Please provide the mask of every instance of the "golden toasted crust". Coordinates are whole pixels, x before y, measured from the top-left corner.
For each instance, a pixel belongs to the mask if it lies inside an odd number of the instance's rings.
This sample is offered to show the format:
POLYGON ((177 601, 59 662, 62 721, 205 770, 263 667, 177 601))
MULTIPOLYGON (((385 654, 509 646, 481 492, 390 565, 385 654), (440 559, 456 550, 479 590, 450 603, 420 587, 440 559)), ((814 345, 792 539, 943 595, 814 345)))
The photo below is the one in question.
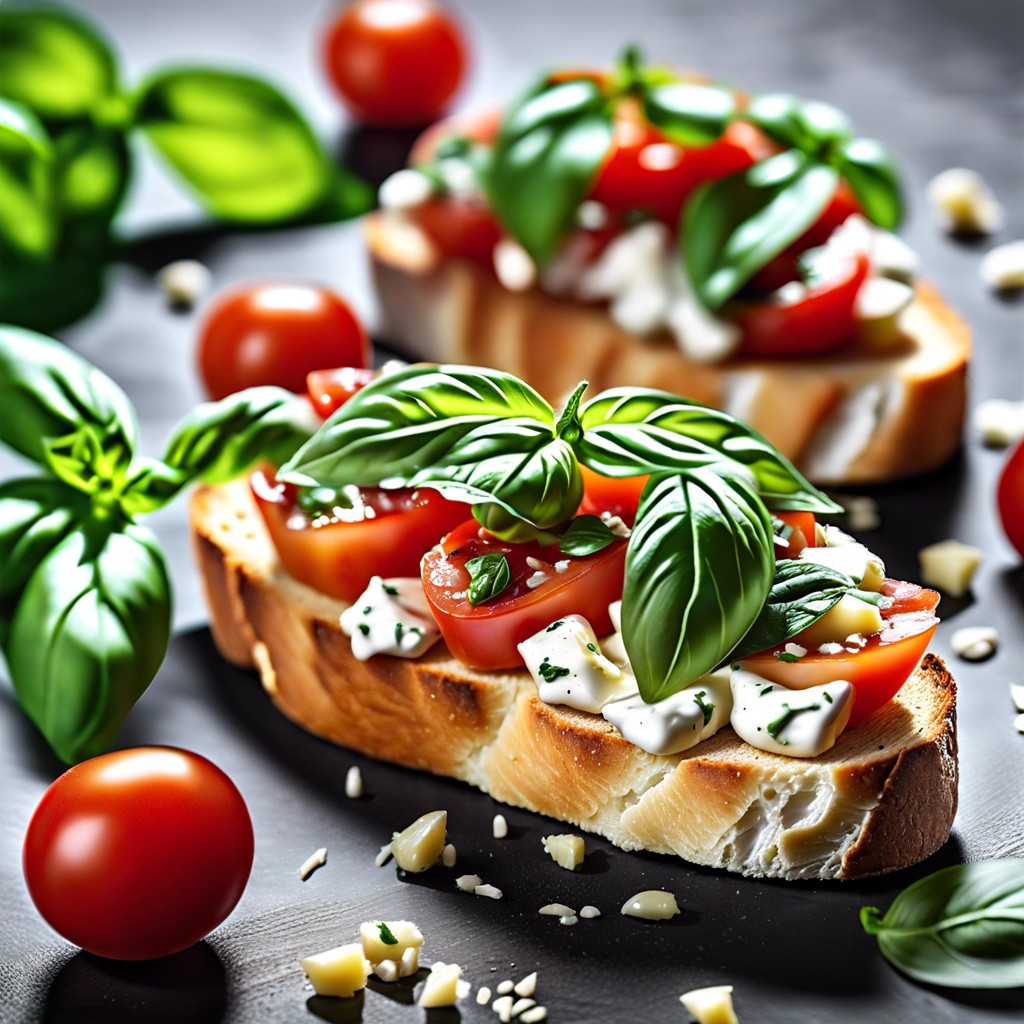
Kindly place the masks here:
POLYGON ((426 359, 493 366, 516 374, 556 401, 586 378, 594 392, 615 385, 655 386, 731 412, 748 422, 817 482, 835 484, 880 482, 931 470, 946 461, 959 445, 966 403, 966 368, 971 346, 969 328, 928 284, 918 283, 916 301, 901 315, 901 340, 878 350, 866 343, 830 356, 782 359, 740 357, 709 366, 687 360, 669 336, 644 338, 619 329, 602 307, 546 295, 537 288, 524 293, 510 292, 482 267, 464 260, 446 259, 412 224, 379 213, 367 219, 366 232, 387 335, 410 352, 426 359))
POLYGON ((273 701, 285 714, 314 733, 376 757, 465 780, 505 802, 547 814, 603 835, 623 848, 676 854, 692 862, 749 874, 796 878, 858 878, 907 867, 934 852, 947 839, 957 804, 955 684, 940 660, 929 654, 895 701, 857 728, 844 733, 833 749, 813 761, 781 757, 748 747, 728 727, 684 755, 652 756, 629 743, 604 718, 541 702, 527 673, 483 673, 461 666, 440 644, 416 662, 385 656, 357 662, 337 621, 343 606, 291 579, 281 569, 244 484, 200 488, 192 498, 191 514, 194 542, 207 594, 214 639, 230 661, 256 666, 273 701))

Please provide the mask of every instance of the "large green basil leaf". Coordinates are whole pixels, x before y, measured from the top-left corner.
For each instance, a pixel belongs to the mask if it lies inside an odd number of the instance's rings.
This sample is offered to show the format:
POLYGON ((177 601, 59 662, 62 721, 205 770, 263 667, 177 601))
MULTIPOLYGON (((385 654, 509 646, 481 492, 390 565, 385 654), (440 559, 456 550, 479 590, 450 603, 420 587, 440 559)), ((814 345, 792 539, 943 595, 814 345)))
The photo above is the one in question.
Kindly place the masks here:
POLYGON ((726 463, 651 478, 644 490, 627 553, 622 612, 623 638, 644 701, 654 702, 680 690, 717 665, 735 647, 756 620, 770 591, 775 562, 771 518, 744 470, 726 463))
POLYGON ((686 270, 702 302, 710 309, 718 309, 733 296, 762 268, 805 232, 819 217, 835 193, 839 180, 838 172, 834 168, 805 162, 799 172, 776 184, 758 184, 759 167, 709 183, 698 189, 688 203, 683 220, 683 239, 686 270))
POLYGON ((0 586, 0 616, 5 617, 39 564, 88 514, 88 502, 81 494, 56 480, 40 477, 9 480, 0 484, 0 586))
POLYGON ((46 333, 55 331, 79 319, 90 311, 101 297, 105 278, 105 262, 93 252, 65 251, 61 248, 45 261, 24 258, 0 240, 0 322, 46 333))
POLYGON ((11 327, 0 327, 0 431, 0 441, 37 463, 46 464, 48 442, 77 435, 84 423, 95 428, 105 451, 119 450, 129 456, 137 446, 138 430, 133 407, 121 389, 107 376, 61 344, 33 332, 11 327))
POLYGON ((895 967, 919 981, 940 986, 973 989, 1008 989, 1024 986, 1024 858, 1008 858, 947 867, 922 878, 901 892, 884 915, 875 907, 863 907, 860 915, 863 928, 877 939, 880 951, 895 967))
POLYGON ((706 145, 720 138, 736 109, 736 103, 731 91, 719 87, 694 83, 674 82, 647 87, 641 95, 646 119, 661 130, 668 138, 681 145, 689 147, 706 145))
POLYGON ((65 538, 38 566, 19 600, 6 645, 8 667, 19 702, 59 757, 70 764, 96 754, 112 742, 121 723, 156 674, 166 653, 170 628, 170 587, 163 557, 152 532, 130 524, 121 532, 76 531, 65 538))
MULTIPOLYGON (((56 240, 58 223, 55 209, 53 172, 54 158, 53 146, 45 130, 33 114, 26 108, 0 99, 0 239, 21 255, 41 259, 49 255, 56 240)), ((7 58, 5 50, 0 68, 7 58)))
POLYGON ((892 231, 899 227, 903 216, 903 203, 898 169, 892 157, 882 144, 873 139, 859 138, 844 143, 837 147, 834 158, 835 165, 855 193, 869 219, 884 229, 892 231))
POLYGON ((621 387, 605 391, 583 406, 580 413, 584 434, 578 448, 581 462, 605 476, 620 477, 656 472, 671 472, 719 460, 723 456, 743 465, 753 474, 759 494, 774 509, 811 511, 817 513, 842 512, 842 508, 807 481, 799 471, 760 434, 728 414, 656 389, 621 387))
POLYGON ((824 615, 847 594, 857 589, 857 584, 849 577, 825 566, 793 559, 781 559, 776 564, 774 578, 768 598, 756 620, 740 643, 728 656, 732 661, 775 647, 814 623, 824 615))
POLYGON ((576 213, 609 149, 612 135, 611 107, 598 84, 585 78, 549 85, 546 79, 511 110, 503 125, 482 180, 492 209, 505 228, 515 237, 540 267, 550 260, 560 240, 573 225, 576 213))
POLYGON ((250 76, 210 69, 176 68, 155 76, 140 90, 135 121, 168 162, 195 191, 202 204, 219 218, 250 223, 269 223, 306 213, 324 201, 335 178, 334 169, 311 129, 296 107, 271 85, 250 76))
POLYGON ((850 139, 853 127, 846 115, 832 105, 817 100, 805 100, 791 94, 769 93, 756 96, 744 111, 744 118, 759 127, 778 142, 813 156, 824 153, 830 145, 850 139))
POLYGON ((84 125, 68 129, 61 134, 56 144, 56 199, 62 214, 62 247, 92 252, 94 256, 109 243, 110 226, 126 192, 130 175, 131 161, 126 139, 123 133, 90 125, 84 125))
POLYGON ((42 119, 60 121, 86 117, 96 113, 117 92, 117 69, 114 55, 105 40, 87 21, 67 11, 50 8, 39 9, 2 7, 0 11, 0 96, 27 105, 42 119))
POLYGON ((533 389, 510 374, 483 368, 415 364, 371 382, 340 408, 280 470, 279 479, 306 486, 340 487, 349 484, 370 484, 391 478, 408 479, 421 470, 442 463, 455 445, 472 433, 474 443, 487 444, 487 427, 504 419, 521 419, 527 432, 531 421, 547 427, 549 437, 553 436, 554 414, 550 405, 533 389))

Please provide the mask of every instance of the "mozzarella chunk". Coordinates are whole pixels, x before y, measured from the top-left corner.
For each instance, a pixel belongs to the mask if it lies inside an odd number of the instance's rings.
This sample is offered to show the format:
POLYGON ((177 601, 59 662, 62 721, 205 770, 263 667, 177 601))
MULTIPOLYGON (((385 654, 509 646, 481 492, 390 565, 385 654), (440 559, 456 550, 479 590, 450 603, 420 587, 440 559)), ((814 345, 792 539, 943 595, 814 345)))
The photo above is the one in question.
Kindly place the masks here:
POLYGON ((738 735, 751 745, 765 751, 793 757, 814 757, 831 748, 848 722, 853 703, 854 691, 850 683, 844 680, 798 690, 790 690, 743 669, 737 669, 732 672, 731 684, 733 697, 731 724, 738 735))
POLYGON ((585 842, 580 836, 568 834, 546 836, 542 838, 542 844, 545 851, 560 866, 568 870, 575 870, 583 861, 585 854, 585 842))
POLYGON ((423 936, 415 924, 405 920, 381 922, 373 921, 363 922, 360 926, 360 938, 364 956, 374 967, 384 961, 401 962, 407 949, 419 950, 423 943, 423 936), (391 937, 395 939, 395 943, 387 943, 382 936, 381 923, 385 925, 391 937))
POLYGON ((526 666, 537 683, 540 699, 550 704, 560 704, 599 714, 604 704, 618 697, 626 696, 636 688, 632 677, 602 653, 590 623, 580 615, 570 615, 555 622, 518 645, 526 666))
POLYGON ((927 193, 938 214, 943 227, 952 233, 990 233, 998 230, 1004 221, 1003 210, 989 186, 977 172, 964 168, 950 168, 935 176, 927 186, 927 193))
POLYGON ((652 754, 668 754, 680 752, 713 735, 729 722, 732 706, 729 668, 724 668, 707 674, 679 692, 653 704, 646 703, 638 693, 607 703, 601 712, 605 719, 615 726, 626 740, 652 754))
POLYGON ((826 566, 851 577, 862 590, 878 591, 885 576, 885 567, 881 558, 866 547, 836 528, 826 526, 825 533, 826 546, 809 547, 801 550, 798 559, 826 566))
POLYGON ((831 609, 815 622, 797 634, 793 639, 806 648, 818 648, 829 643, 842 643, 852 636, 858 635, 864 638, 880 631, 883 626, 883 621, 878 607, 851 594, 846 594, 831 609))
POLYGON ((680 1001, 689 1014, 693 1017, 697 1024, 738 1024, 738 1019, 733 1008, 732 999, 733 985, 716 986, 693 990, 680 996, 680 1001))
POLYGON ((362 662, 380 653, 409 658, 419 657, 439 638, 440 632, 427 607, 419 578, 394 578, 386 580, 379 576, 373 576, 363 594, 340 615, 341 630, 351 639, 353 655, 362 662))
POLYGON ((434 185, 427 176, 412 168, 405 168, 394 173, 384 180, 378 191, 378 201, 383 210, 408 210, 425 204, 434 194, 434 185))
POLYGON ((984 444, 991 447, 1006 447, 1014 444, 1024 438, 1024 401, 1018 402, 999 399, 992 399, 981 402, 975 410, 975 424, 984 444))
POLYGON ((904 240, 891 232, 874 227, 871 244, 871 260, 873 271, 883 276, 910 284, 918 270, 918 259, 916 254, 904 240))
POLYGON ((990 287, 999 290, 1012 290, 1024 288, 1024 240, 1020 240, 998 246, 989 251, 982 260, 979 270, 982 281, 990 287))
POLYGON ((919 551, 920 574, 922 583, 930 587, 935 587, 955 597, 964 596, 970 589, 972 580, 982 560, 982 553, 978 548, 950 539, 927 546, 919 551))
POLYGON ((360 943, 351 943, 302 959, 300 964, 317 994, 323 996, 350 997, 365 987, 370 971, 370 965, 363 954, 363 949, 360 943))
POLYGON ((537 267, 524 248, 512 239, 504 238, 495 246, 493 257, 495 274, 499 281, 506 289, 517 292, 528 290, 537 280, 537 267))

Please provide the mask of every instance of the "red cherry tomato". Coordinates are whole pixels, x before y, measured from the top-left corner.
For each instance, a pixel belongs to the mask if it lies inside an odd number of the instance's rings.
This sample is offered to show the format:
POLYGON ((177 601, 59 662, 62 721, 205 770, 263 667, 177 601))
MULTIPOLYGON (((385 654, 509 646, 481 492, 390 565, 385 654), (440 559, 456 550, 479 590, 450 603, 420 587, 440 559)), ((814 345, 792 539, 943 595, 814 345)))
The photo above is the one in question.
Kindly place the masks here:
POLYGON ((484 107, 478 109, 460 112, 445 118, 428 127, 418 136, 410 150, 408 161, 411 167, 431 163, 440 144, 447 139, 464 138, 471 142, 492 145, 499 135, 504 113, 500 107, 484 107))
POLYGON ((856 329, 857 323, 854 312, 857 296, 870 271, 870 263, 866 254, 858 253, 845 260, 843 270, 838 276, 810 288, 796 301, 788 302, 734 303, 730 314, 743 332, 742 350, 749 355, 797 356, 830 350, 847 342, 856 329))
POLYGON ((296 505, 297 489, 277 482, 260 471, 250 477, 252 492, 283 566, 292 577, 332 597, 352 602, 362 594, 372 576, 409 577, 419 576, 421 556, 467 516, 467 505, 445 499, 437 491, 426 488, 414 491, 361 488, 352 509, 338 510, 329 517, 313 519, 296 505))
POLYGON ((788 546, 783 547, 779 544, 776 548, 776 558, 793 558, 806 548, 816 546, 816 539, 815 518, 813 513, 802 511, 772 511, 773 517, 780 520, 791 529, 788 539, 788 546))
POLYGON ((140 961, 170 955, 199 941, 226 918, 241 897, 251 870, 254 848, 253 827, 245 804, 235 785, 220 769, 198 754, 173 748, 143 747, 102 755, 72 767, 50 786, 32 816, 24 842, 23 868, 30 895, 45 920, 66 939, 101 957, 140 961))
POLYGON ((683 147, 671 141, 656 128, 647 122, 631 104, 622 104, 617 112, 613 130, 612 146, 591 190, 591 198, 601 203, 618 215, 639 209, 651 210, 657 218, 675 229, 684 203, 695 188, 704 182, 740 172, 753 165, 764 146, 763 136, 752 125, 733 121, 720 139, 702 147, 683 147))
POLYGON ((1020 443, 1011 453, 1001 473, 997 494, 998 506, 1003 528, 1008 538, 1020 555, 1024 558, 1024 443, 1020 443))
POLYGON ((493 266, 493 251, 502 235, 501 229, 494 215, 482 200, 465 199, 445 197, 428 201, 415 208, 411 214, 417 224, 438 247, 445 256, 469 259, 489 268, 493 266))
POLYGON ((330 369, 315 370, 307 375, 307 393, 314 408, 320 417, 326 420, 360 390, 375 379, 376 371, 367 368, 346 366, 330 369))
POLYGON ((781 647, 742 659, 745 668, 783 686, 799 689, 825 684, 841 679, 848 680, 856 691, 849 726, 857 725, 890 700, 916 668, 925 652, 938 623, 934 612, 940 596, 915 584, 886 579, 880 588, 882 593, 895 599, 891 608, 881 610, 884 630, 869 639, 865 647, 855 653, 824 655, 812 650, 794 662, 782 662, 776 656, 781 647))
POLYGON ((326 69, 335 88, 354 114, 367 124, 383 126, 417 126, 433 120, 443 112, 460 83, 468 59, 462 31, 448 11, 431 0, 358 0, 346 6, 328 30, 325 46, 326 69))
POLYGON ((371 351, 367 335, 348 304, 327 288, 301 283, 266 283, 239 287, 218 297, 208 314, 200 336, 198 352, 199 369, 207 391, 212 399, 219 399, 247 387, 272 384, 300 393, 305 391, 307 374, 315 369, 345 365, 363 367, 370 365, 371 351))
POLYGON ((584 496, 579 510, 580 514, 599 515, 606 511, 623 519, 631 527, 635 521, 641 494, 649 477, 645 475, 617 479, 601 475, 581 464, 580 468, 584 486, 584 496))
POLYGON ((523 665, 516 645, 559 618, 574 613, 585 616, 600 636, 612 630, 607 606, 622 596, 626 543, 623 539, 587 558, 571 558, 561 573, 553 565, 565 559, 557 545, 546 547, 536 543, 514 544, 503 542, 482 531, 475 519, 462 524, 425 555, 421 568, 424 591, 447 646, 460 661, 485 670, 510 668, 523 665), (494 600, 473 606, 466 595, 471 578, 465 564, 471 558, 490 553, 505 554, 512 578, 506 590, 494 600), (548 580, 531 589, 526 582, 537 570, 526 562, 528 557, 539 560, 550 567, 548 580))

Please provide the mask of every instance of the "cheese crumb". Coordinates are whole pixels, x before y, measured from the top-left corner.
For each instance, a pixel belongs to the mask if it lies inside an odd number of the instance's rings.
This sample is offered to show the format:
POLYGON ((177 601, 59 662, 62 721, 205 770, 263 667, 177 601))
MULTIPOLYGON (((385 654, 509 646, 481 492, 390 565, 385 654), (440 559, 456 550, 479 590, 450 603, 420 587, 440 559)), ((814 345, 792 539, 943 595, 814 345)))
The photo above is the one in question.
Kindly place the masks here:
POLYGON ((1011 697, 1017 710, 1024 713, 1024 685, 1018 684, 1010 684, 1011 697))
POLYGON ((935 208, 944 229, 951 233, 987 234, 999 230, 1003 223, 1003 210, 989 186, 977 172, 964 168, 951 168, 935 176, 927 186, 927 195, 935 208))
POLYGON ((483 986, 478 989, 476 996, 476 1003, 479 1005, 485 1005, 491 1000, 491 990, 488 986, 483 986))
POLYGON ((492 824, 492 834, 494 839, 505 839, 508 835, 508 827, 507 822, 503 815, 498 814, 494 816, 492 824))
POLYGON ((486 897, 497 900, 502 898, 503 894, 499 888, 487 883, 483 883, 474 887, 473 891, 476 895, 486 897))
POLYGON ((205 265, 195 260, 187 259, 172 262, 164 267, 158 274, 158 282, 171 304, 184 309, 191 308, 209 288, 211 280, 211 273, 205 265))
POLYGON ((690 991, 680 996, 680 1001, 688 1012, 698 1024, 738 1024, 732 1001, 733 986, 715 986, 690 991))
POLYGON ((383 845, 380 850, 375 859, 376 866, 381 867, 385 865, 390 860, 393 855, 391 842, 390 842, 383 845))
POLYGON ((1011 290, 1024 289, 1024 240, 1020 240, 998 246, 989 251, 982 260, 979 272, 984 283, 993 289, 1002 290, 1011 290))
POLYGON ((352 943, 301 959, 300 964, 317 995, 348 998, 364 988, 370 972, 370 962, 366 960, 360 943, 352 943))
POLYGON ((631 534, 631 530, 622 518, 607 511, 600 513, 600 518, 602 522, 616 537, 623 538, 628 538, 631 534))
POLYGON ((454 867, 457 859, 457 852, 455 846, 452 844, 447 844, 442 851, 442 863, 444 867, 449 868, 454 867))
POLYGON ((958 655, 966 660, 973 661, 985 660, 994 653, 998 645, 998 635, 995 629, 990 627, 965 627, 955 631, 951 638, 951 649, 958 655))
POLYGON ((575 870, 583 861, 585 854, 585 843, 581 837, 569 834, 551 835, 542 838, 543 848, 558 865, 568 870, 575 870))
POLYGON ((974 417, 975 425, 985 445, 991 447, 1009 447, 1024 438, 1024 401, 1017 402, 1000 399, 992 399, 980 403, 976 408, 974 417))
POLYGON ((373 966, 373 972, 382 982, 391 983, 399 980, 399 963, 392 960, 384 960, 373 966))
POLYGON ((953 539, 949 539, 927 546, 918 552, 921 580, 925 585, 939 589, 954 597, 961 597, 969 592, 974 575, 982 560, 982 553, 979 549, 953 539))
POLYGON ((798 644, 790 642, 785 644, 785 652, 796 658, 802 658, 808 653, 806 648, 798 644))
POLYGON ((324 847, 317 850, 307 858, 299 868, 298 873, 301 880, 304 881, 318 868, 324 865, 327 860, 327 848, 324 847))
POLYGON ((537 972, 532 972, 515 984, 513 990, 518 996, 525 997, 533 996, 535 994, 537 981, 537 972))
POLYGON ((531 576, 527 578, 526 583, 527 587, 532 590, 544 584, 550 578, 548 574, 539 570, 531 574, 531 576))
POLYGON ((348 769, 345 781, 345 796, 351 799, 358 799, 362 797, 364 793, 363 780, 359 766, 353 766, 348 769))
POLYGON ((471 874, 459 876, 456 880, 456 884, 460 890, 468 892, 473 892, 477 886, 482 885, 482 880, 479 875, 471 874))
POLYGON ((456 964, 446 964, 439 962, 433 965, 418 1000, 418 1006, 425 1008, 433 1008, 453 1006, 457 1000, 459 992, 459 982, 461 974, 461 967, 456 964))
POLYGON ((394 833, 391 846, 398 868, 416 874, 432 867, 440 860, 445 843, 446 835, 447 811, 439 810, 422 815, 400 833, 394 833))
POLYGON ((597 907, 590 905, 586 905, 579 911, 579 917, 583 919, 592 919, 602 916, 600 911, 597 907))
POLYGON ((827 655, 833 655, 843 653, 845 649, 841 643, 835 642, 827 642, 818 646, 818 652, 827 655))

